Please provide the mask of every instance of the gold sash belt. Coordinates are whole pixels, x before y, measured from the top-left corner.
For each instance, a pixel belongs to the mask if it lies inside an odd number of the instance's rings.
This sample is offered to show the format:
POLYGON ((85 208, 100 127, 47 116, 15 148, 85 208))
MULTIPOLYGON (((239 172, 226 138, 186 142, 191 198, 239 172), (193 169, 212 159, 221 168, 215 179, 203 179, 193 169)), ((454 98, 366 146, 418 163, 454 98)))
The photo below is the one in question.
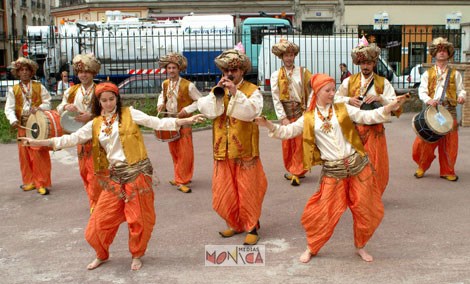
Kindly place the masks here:
POLYGON ((361 155, 356 152, 348 157, 342 159, 330 161, 325 161, 323 165, 322 171, 322 175, 339 179, 341 179, 359 174, 368 163, 369 162, 367 156, 362 157, 361 155))
POLYGON ((142 173, 149 176, 153 176, 153 168, 149 159, 146 159, 138 162, 130 166, 127 162, 121 162, 111 166, 110 171, 110 178, 117 183, 124 184, 129 183, 135 180, 138 175, 142 173))
POLYGON ((287 102, 281 101, 282 104, 287 117, 289 120, 293 119, 297 119, 302 116, 303 111, 302 110, 301 104, 300 102, 290 101, 285 101, 287 102))

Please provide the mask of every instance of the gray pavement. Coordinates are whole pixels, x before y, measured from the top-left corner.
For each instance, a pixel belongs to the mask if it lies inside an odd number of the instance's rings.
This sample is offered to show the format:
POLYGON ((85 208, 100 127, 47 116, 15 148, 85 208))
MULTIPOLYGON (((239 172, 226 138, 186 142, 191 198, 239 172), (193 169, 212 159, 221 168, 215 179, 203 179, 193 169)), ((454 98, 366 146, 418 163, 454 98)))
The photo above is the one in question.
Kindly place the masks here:
POLYGON ((260 244, 266 246, 266 265, 262 267, 208 267, 204 265, 205 245, 240 245, 243 241, 244 235, 238 235, 230 239, 222 239, 217 232, 226 226, 211 208, 211 177, 212 173, 211 130, 194 132, 195 156, 196 163, 192 194, 182 194, 167 183, 172 177, 171 158, 166 144, 155 140, 152 134, 145 135, 146 144, 160 182, 156 190, 157 223, 141 271, 130 272, 130 256, 127 246, 127 226, 123 223, 111 248, 111 260, 92 272, 84 268, 94 257, 94 252, 83 237, 88 217, 88 202, 79 177, 75 148, 53 153, 53 187, 49 196, 41 196, 34 192, 23 192, 17 187, 21 184, 16 144, 0 145, 1 168, 0 209, 0 283, 163 283, 291 283, 470 283, 470 172, 470 128, 461 128, 459 156, 456 168, 460 179, 455 184, 439 178, 437 160, 422 179, 418 180, 412 176, 416 167, 411 158, 411 148, 415 135, 411 127, 412 113, 406 113, 399 119, 394 118, 386 127, 390 159, 390 183, 384 195, 385 218, 366 248, 376 257, 374 263, 364 263, 354 252, 351 214, 348 210, 340 221, 332 238, 309 264, 300 264, 297 259, 306 247, 304 232, 300 224, 300 217, 306 202, 317 188, 319 168, 314 168, 307 176, 300 187, 292 187, 284 180, 280 141, 268 138, 265 129, 261 131, 261 157, 269 183, 261 218, 260 244))

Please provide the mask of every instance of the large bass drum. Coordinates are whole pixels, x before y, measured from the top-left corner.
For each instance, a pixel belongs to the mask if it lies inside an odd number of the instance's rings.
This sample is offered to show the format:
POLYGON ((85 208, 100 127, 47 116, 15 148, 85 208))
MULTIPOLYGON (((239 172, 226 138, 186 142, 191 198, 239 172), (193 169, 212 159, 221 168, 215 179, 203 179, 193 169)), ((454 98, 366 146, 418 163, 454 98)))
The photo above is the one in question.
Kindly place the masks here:
POLYGON ((63 135, 63 130, 60 124, 60 117, 57 111, 53 110, 45 110, 47 111, 38 110, 35 114, 31 114, 28 119, 26 125, 27 128, 26 133, 26 137, 37 139, 46 139, 54 137, 58 137, 63 135))
POLYGON ((451 114, 444 106, 438 105, 437 107, 429 106, 413 117, 412 126, 417 135, 426 141, 432 143, 436 142, 452 130, 454 122, 451 114))

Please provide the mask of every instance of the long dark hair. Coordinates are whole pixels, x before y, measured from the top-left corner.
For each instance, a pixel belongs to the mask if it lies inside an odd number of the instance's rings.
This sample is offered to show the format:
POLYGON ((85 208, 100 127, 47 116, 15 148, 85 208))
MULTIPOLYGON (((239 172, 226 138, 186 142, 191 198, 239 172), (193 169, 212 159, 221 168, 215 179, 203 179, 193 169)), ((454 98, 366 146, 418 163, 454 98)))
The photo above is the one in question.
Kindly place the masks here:
MULTIPOLYGON (((102 106, 101 108, 100 100, 101 94, 98 96, 94 95, 92 101, 92 112, 95 117, 100 116, 102 111, 102 106)), ((120 123, 121 113, 122 112, 121 110, 122 106, 121 99, 120 95, 115 93, 117 102, 116 103, 116 111, 118 115, 119 116, 117 118, 120 123)))

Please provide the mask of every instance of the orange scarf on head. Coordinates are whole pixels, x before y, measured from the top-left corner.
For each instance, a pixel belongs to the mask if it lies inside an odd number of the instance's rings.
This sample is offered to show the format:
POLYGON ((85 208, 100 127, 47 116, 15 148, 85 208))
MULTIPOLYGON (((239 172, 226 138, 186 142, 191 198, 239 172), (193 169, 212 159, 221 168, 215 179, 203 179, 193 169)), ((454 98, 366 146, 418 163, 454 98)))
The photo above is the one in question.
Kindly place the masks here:
POLYGON ((313 94, 310 105, 308 111, 312 111, 316 106, 317 95, 320 89, 322 88, 330 82, 335 83, 335 81, 333 78, 326 74, 319 73, 312 76, 310 81, 312 89, 313 89, 313 94))

